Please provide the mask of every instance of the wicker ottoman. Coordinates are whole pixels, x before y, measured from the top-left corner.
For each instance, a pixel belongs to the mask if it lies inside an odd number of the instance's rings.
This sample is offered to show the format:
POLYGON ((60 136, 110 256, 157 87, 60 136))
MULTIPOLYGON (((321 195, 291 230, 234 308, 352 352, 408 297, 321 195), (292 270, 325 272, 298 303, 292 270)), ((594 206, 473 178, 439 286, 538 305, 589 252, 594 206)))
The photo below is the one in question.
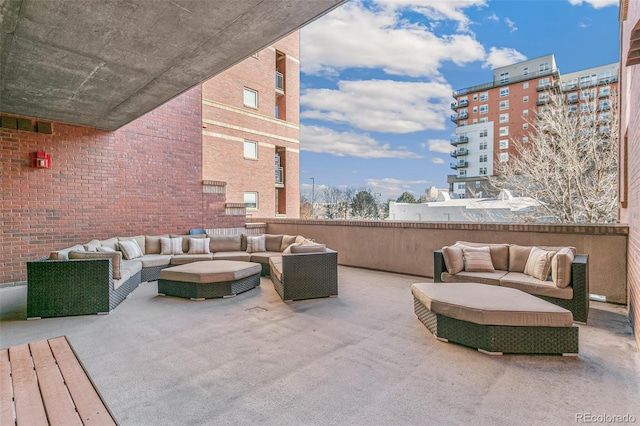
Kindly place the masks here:
POLYGON ((257 263, 240 261, 217 260, 219 261, 199 261, 163 269, 158 280, 158 294, 201 300, 211 298, 230 297, 254 288, 260 284, 261 265, 257 263))
POLYGON ((578 327, 574 326, 571 312, 563 308, 516 289, 475 283, 417 283, 412 285, 415 315, 440 340, 453 342, 475 348, 484 353, 499 355, 506 353, 578 355, 578 327))

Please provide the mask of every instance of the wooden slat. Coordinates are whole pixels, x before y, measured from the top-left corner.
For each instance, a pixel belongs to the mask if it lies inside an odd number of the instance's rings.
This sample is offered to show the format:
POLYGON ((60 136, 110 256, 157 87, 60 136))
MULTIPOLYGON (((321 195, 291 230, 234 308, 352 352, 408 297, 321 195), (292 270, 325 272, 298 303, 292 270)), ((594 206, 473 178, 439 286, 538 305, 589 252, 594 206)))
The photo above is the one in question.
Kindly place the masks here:
POLYGON ((16 415, 20 425, 46 426, 48 423, 44 407, 40 394, 34 370, 28 345, 25 344, 9 348, 9 355, 13 384, 16 415))
POLYGON ((51 425, 82 425, 82 424, 67 389, 47 341, 38 341, 30 344, 31 354, 38 379, 41 395, 49 421, 51 425))
POLYGON ((13 406, 12 387, 10 375, 9 353, 7 349, 0 350, 0 425, 15 425, 13 410, 13 406))
POLYGON ((113 419, 97 393, 93 385, 75 355, 64 336, 49 340, 49 344, 58 364, 77 410, 84 425, 117 425, 113 419))

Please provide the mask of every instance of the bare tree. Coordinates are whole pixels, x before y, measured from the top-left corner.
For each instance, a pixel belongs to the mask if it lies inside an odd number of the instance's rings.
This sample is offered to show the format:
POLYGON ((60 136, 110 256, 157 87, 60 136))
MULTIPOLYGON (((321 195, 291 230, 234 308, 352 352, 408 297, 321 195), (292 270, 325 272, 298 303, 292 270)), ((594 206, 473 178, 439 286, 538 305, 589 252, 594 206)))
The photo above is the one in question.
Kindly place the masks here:
POLYGON ((310 202, 307 198, 302 192, 300 195, 300 218, 303 219, 312 219, 312 207, 310 202))
POLYGON ((568 105, 561 94, 549 94, 548 105, 540 108, 536 118, 528 121, 530 130, 527 141, 511 139, 517 150, 517 155, 509 158, 507 162, 499 163, 498 176, 490 178, 492 185, 499 189, 510 189, 515 195, 532 197, 540 204, 535 215, 539 218, 545 216, 559 223, 610 223, 615 221, 617 216, 618 120, 616 95, 606 102, 583 102, 577 105, 568 105))
POLYGON ((339 188, 332 186, 325 186, 322 191, 322 198, 325 204, 326 214, 327 218, 332 219, 336 219, 344 216, 345 202, 345 193, 339 188))

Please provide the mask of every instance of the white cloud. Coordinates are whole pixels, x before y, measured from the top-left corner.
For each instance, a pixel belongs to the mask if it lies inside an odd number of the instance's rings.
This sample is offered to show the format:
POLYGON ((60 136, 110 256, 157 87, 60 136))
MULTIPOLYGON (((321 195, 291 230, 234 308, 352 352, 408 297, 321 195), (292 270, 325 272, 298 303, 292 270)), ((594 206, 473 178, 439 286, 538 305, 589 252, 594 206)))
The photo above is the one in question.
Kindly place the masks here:
POLYGON ((482 68, 494 68, 512 64, 526 60, 527 58, 525 55, 516 50, 512 48, 503 48, 491 47, 490 52, 485 61, 482 68))
POLYGON ((388 158, 405 159, 421 158, 422 156, 416 153, 402 149, 392 149, 389 144, 383 144, 367 135, 350 132, 338 132, 332 129, 325 127, 301 125, 300 132, 300 149, 306 151, 330 154, 340 156, 351 156, 368 159, 388 158))
POLYGON ((589 4, 596 9, 602 8, 610 6, 619 6, 619 0, 568 0, 570 4, 576 6, 580 6, 584 4, 589 4))
MULTIPOLYGON (((396 199, 398 197, 405 191, 410 192, 416 195, 416 192, 412 190, 412 187, 416 185, 424 185, 430 182, 429 181, 423 180, 404 180, 392 178, 384 178, 380 179, 370 178, 366 180, 366 185, 371 188, 373 193, 377 193, 381 194, 379 198, 381 200, 386 200, 390 198, 396 199)), ((420 197, 418 194, 416 198, 420 197)))
POLYGON ((376 0, 376 3, 389 10, 410 9, 415 12, 422 14, 432 20, 437 21, 452 20, 458 22, 458 31, 469 31, 470 20, 464 13, 463 9, 475 6, 479 8, 487 5, 486 0, 449 0, 445 1, 439 0, 376 0))
POLYGON ((435 1, 425 4, 424 0, 384 0, 379 2, 383 9, 372 10, 365 8, 360 1, 349 2, 303 28, 301 32, 301 71, 308 74, 335 74, 344 69, 351 68, 381 68, 389 75, 425 76, 442 80, 439 69, 442 62, 451 60, 458 65, 462 65, 484 59, 485 51, 482 45, 470 34, 455 34, 438 37, 424 25, 410 22, 394 11, 407 7, 425 14, 466 22, 461 8, 476 5, 485 5, 484 0, 453 1, 435 1))
POLYGON ((439 153, 448 154, 452 151, 452 147, 449 141, 441 139, 435 140, 428 140, 429 151, 439 153))
POLYGON ((507 17, 506 19, 505 17, 505 22, 508 26, 510 28, 510 32, 514 32, 518 30, 518 29, 515 24, 515 22, 510 19, 507 17))
POLYGON ((337 89, 305 89, 300 98, 300 104, 304 109, 299 117, 306 119, 314 119, 339 123, 345 123, 363 130, 390 133, 408 133, 430 129, 441 130, 445 128, 446 119, 449 113, 452 88, 447 84, 429 82, 425 83, 415 82, 401 82, 390 80, 366 80, 362 81, 340 81, 337 89))
POLYGON ((445 161, 441 158, 437 157, 433 157, 431 161, 435 164, 444 164, 445 161))
POLYGON ((489 16, 488 17, 487 19, 498 22, 500 19, 496 14, 495 12, 493 13, 489 16))

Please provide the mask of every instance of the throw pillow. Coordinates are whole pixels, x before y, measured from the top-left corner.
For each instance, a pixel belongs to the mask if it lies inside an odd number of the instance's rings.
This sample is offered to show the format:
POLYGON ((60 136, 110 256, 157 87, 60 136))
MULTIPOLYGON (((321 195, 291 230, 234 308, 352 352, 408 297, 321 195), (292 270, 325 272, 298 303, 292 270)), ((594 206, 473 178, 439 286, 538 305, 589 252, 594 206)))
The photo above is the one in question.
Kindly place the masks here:
POLYGON ((162 237, 160 238, 161 248, 161 254, 168 255, 176 255, 183 254, 182 243, 182 237, 168 238, 162 237))
POLYGON ((524 270, 524 274, 531 276, 540 280, 546 281, 549 277, 551 266, 551 261, 556 252, 543 250, 537 247, 532 247, 524 270))
POLYGON ((88 243, 83 245, 85 251, 90 252, 96 252, 98 247, 102 246, 99 240, 92 240, 88 243))
POLYGON ((442 248, 443 256, 444 260, 448 273, 453 275, 459 273, 465 269, 464 257, 462 247, 462 246, 457 244, 452 246, 446 246, 442 248))
POLYGON ((107 253, 116 253, 117 251, 109 247, 97 247, 96 251, 98 252, 107 253))
POLYGON ((296 242, 296 236, 284 235, 283 234, 281 246, 279 251, 283 252, 284 250, 292 244, 296 242))
POLYGON ((210 238, 189 238, 189 249, 188 254, 210 254, 210 238))
POLYGON ((143 256, 142 251, 138 243, 134 238, 130 240, 119 241, 120 250, 123 254, 125 259, 129 260, 141 257, 143 256))
POLYGON ((266 252, 266 239, 264 234, 259 236, 247 236, 247 253, 266 252))
POLYGON ((567 287, 571 281, 571 266, 574 259, 575 258, 573 250, 570 248, 566 247, 561 249, 553 256, 551 264, 551 273, 554 284, 559 288, 567 287))
POLYGON ((468 272, 496 272, 493 266, 489 247, 472 247, 462 246, 462 249, 464 257, 464 270, 468 272))

